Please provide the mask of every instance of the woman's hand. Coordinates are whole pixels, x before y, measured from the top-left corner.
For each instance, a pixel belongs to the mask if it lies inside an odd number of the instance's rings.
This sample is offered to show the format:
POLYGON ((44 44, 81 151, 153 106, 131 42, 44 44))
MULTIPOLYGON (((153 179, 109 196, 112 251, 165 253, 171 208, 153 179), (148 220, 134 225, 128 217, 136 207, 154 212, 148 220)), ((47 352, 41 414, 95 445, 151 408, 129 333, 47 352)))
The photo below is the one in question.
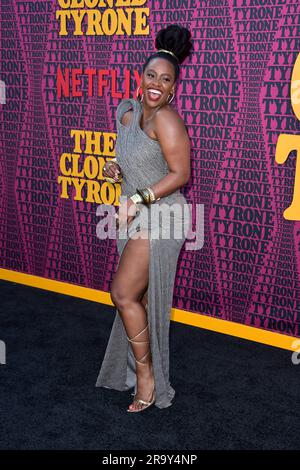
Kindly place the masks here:
POLYGON ((138 208, 136 204, 129 198, 128 198, 123 202, 121 203, 119 207, 119 211, 116 218, 117 224, 117 229, 123 228, 126 224, 129 225, 135 217, 138 210, 138 208))
POLYGON ((112 182, 117 182, 121 180, 123 177, 123 175, 120 167, 116 162, 108 161, 107 161, 104 166, 103 169, 103 176, 107 178, 110 178, 114 181, 112 182))

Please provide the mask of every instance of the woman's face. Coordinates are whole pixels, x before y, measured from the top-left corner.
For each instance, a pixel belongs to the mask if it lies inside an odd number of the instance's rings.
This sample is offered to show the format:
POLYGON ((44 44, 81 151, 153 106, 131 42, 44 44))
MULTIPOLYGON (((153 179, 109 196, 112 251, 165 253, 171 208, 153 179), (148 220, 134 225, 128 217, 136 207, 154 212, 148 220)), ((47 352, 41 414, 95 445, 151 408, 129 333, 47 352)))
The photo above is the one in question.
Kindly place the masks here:
POLYGON ((141 86, 143 94, 144 94, 143 103, 148 105, 150 107, 155 107, 163 105, 169 100, 168 95, 175 93, 175 73, 173 65, 169 61, 162 58, 154 58, 147 65, 142 76, 141 86))

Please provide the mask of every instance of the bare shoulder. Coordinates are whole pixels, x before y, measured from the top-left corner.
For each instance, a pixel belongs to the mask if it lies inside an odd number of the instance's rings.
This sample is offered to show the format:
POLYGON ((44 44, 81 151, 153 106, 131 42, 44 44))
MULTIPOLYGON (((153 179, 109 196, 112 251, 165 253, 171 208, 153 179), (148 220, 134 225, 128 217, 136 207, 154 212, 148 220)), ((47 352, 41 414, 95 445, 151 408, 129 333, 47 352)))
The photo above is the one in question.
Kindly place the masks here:
POLYGON ((184 135, 187 135, 187 131, 186 126, 184 121, 176 109, 172 106, 167 104, 157 111, 155 118, 155 132, 158 138, 162 137, 164 133, 165 134, 171 135, 175 136, 180 137, 184 135))
POLYGON ((156 115, 159 119, 164 120, 173 119, 180 120, 183 124, 184 122, 182 118, 178 112, 172 105, 168 104, 165 105, 157 111, 156 115))
POLYGON ((186 126, 178 111, 171 106, 173 105, 166 105, 157 111, 155 118, 155 125, 156 133, 162 152, 164 158, 170 171, 171 171, 179 175, 183 185, 188 180, 190 172, 190 162, 191 144, 186 126))

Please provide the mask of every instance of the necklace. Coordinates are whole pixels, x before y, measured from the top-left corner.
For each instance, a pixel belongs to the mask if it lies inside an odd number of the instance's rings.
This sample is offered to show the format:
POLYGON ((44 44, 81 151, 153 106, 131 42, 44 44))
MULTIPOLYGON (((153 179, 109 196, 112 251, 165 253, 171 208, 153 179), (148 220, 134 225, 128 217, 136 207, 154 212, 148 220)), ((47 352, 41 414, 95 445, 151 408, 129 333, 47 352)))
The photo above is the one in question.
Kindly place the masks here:
MULTIPOLYGON (((144 124, 151 120, 156 113, 163 105, 162 105, 158 107, 150 117, 145 120, 144 120, 143 124, 144 124)), ((142 107, 141 117, 143 120, 143 111, 144 109, 142 105, 142 107)), ((141 121, 140 124, 140 126, 142 129, 141 125, 141 121)))

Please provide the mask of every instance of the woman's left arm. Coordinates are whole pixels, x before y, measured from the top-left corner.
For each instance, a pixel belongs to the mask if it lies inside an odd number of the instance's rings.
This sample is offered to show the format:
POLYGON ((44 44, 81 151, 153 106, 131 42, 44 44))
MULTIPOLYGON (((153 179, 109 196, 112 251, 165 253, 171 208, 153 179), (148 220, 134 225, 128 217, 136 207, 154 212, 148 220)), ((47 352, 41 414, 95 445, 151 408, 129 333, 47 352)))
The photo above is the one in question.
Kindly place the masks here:
POLYGON ((170 172, 160 180, 151 186, 156 198, 165 197, 186 184, 190 177, 190 140, 184 123, 181 117, 172 110, 165 109, 163 113, 158 113, 155 117, 155 132, 170 172))

